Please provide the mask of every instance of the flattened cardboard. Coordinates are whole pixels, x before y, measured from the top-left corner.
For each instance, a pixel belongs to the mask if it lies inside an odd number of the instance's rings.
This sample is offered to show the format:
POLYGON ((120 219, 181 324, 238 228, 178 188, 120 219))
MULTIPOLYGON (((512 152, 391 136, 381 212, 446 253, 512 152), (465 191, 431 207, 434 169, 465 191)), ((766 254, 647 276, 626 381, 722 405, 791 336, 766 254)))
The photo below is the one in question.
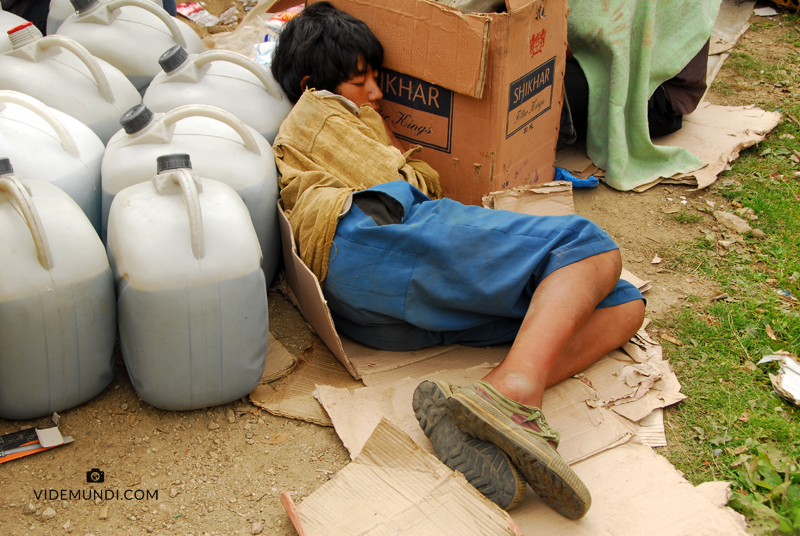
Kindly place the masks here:
POLYGON ((643 444, 652 448, 668 446, 664 425, 663 414, 663 409, 656 409, 640 421, 636 430, 636 435, 643 444))
POLYGON ((566 0, 521 0, 512 2, 513 8, 509 13, 462 14, 456 10, 429 0, 333 0, 334 5, 364 21, 383 44, 386 57, 378 82, 383 94, 382 113, 397 138, 425 148, 419 156, 437 170, 445 196, 467 204, 480 205, 482 196, 491 192, 525 184, 535 184, 552 181, 554 174, 554 161, 563 95, 563 78, 565 66, 567 9, 566 0))
POLYGON ((311 347, 304 352, 300 362, 292 373, 278 383, 274 388, 266 383, 259 385, 249 396, 253 403, 274 415, 303 420, 324 426, 332 426, 330 418, 314 396, 316 385, 322 383, 348 389, 356 389, 364 385, 360 382, 356 381, 338 360, 324 348, 323 344, 316 337, 311 347))
POLYGON ((260 385, 278 380, 284 377, 291 372, 297 363, 298 359, 293 355, 269 332, 268 347, 264 371, 259 382, 260 385))
POLYGON ((281 241, 285 266, 286 277, 297 302, 298 308, 313 330, 354 378, 359 379, 358 374, 348 359, 335 328, 318 280, 311 270, 304 264, 297 253, 297 248, 288 218, 284 214, 282 204, 278 201, 279 224, 281 232, 281 241))
MULTIPOLYGON (((420 428, 412 409, 412 393, 423 379, 433 378, 445 380, 458 385, 465 385, 483 377, 490 369, 487 365, 466 369, 452 368, 387 384, 355 390, 339 389, 326 386, 318 386, 319 400, 330 417, 338 435, 353 458, 357 456, 375 425, 382 419, 387 419, 410 436, 414 442, 434 454, 433 447, 420 428)), ((545 391, 543 410, 550 425, 561 433, 560 455, 569 463, 576 462, 628 441, 634 437, 637 427, 621 418, 605 407, 593 408, 586 405, 585 400, 597 396, 597 391, 577 379, 569 379, 545 391)), ((439 366, 450 366, 449 361, 439 360, 439 366)))
MULTIPOLYGON (((445 351, 438 353, 431 353, 429 357, 423 360, 414 360, 407 358, 404 352, 387 353, 387 358, 396 365, 390 368, 377 366, 365 369, 358 368, 365 371, 361 374, 361 380, 368 386, 388 385, 400 380, 411 378, 424 378, 445 368, 449 370, 464 370, 484 366, 494 368, 504 359, 508 352, 510 344, 489 347, 472 347, 456 345, 438 348, 445 351)), ((359 345, 362 351, 370 349, 359 345)))
POLYGON ((575 210, 571 183, 566 181, 556 181, 537 185, 525 185, 499 191, 493 192, 483 197, 482 204, 486 208, 511 211, 524 214, 558 216, 574 214, 575 210))
POLYGON ((450 534, 464 536, 521 534, 507 513, 486 499, 459 474, 451 471, 437 459, 420 448, 406 435, 384 419, 374 430, 359 456, 332 479, 306 498, 296 508, 302 523, 300 530, 308 536, 394 535, 399 533, 420 536, 438 534, 450 534))
POLYGON ((629 442, 571 466, 592 493, 592 506, 585 517, 577 521, 571 521, 559 515, 531 494, 510 513, 520 530, 527 535, 546 534, 550 536, 743 536, 747 534, 743 526, 731 514, 731 510, 711 502, 679 473, 667 460, 645 445, 629 442))
POLYGON ((559 167, 568 171, 574 175, 585 171, 593 166, 593 162, 586 154, 585 142, 579 141, 573 145, 569 145, 564 147, 556 153, 555 164, 559 167))
POLYGON ((661 181, 665 183, 672 183, 696 185, 699 190, 714 183, 718 175, 733 161, 738 157, 741 150, 763 141, 768 133, 777 126, 781 118, 781 114, 777 112, 768 112, 752 105, 739 107, 714 105, 702 101, 697 109, 691 114, 684 116, 682 128, 675 133, 653 140, 656 145, 680 146, 688 150, 708 163, 708 165, 692 173, 680 175, 661 181))
POLYGON ((607 407, 630 421, 637 422, 648 416, 652 411, 679 402, 687 397, 680 392, 680 384, 666 361, 649 361, 641 365, 622 351, 614 350, 607 357, 591 366, 581 374, 598 393, 597 397, 586 403, 594 407, 607 407), (637 367, 642 373, 634 373, 637 367))

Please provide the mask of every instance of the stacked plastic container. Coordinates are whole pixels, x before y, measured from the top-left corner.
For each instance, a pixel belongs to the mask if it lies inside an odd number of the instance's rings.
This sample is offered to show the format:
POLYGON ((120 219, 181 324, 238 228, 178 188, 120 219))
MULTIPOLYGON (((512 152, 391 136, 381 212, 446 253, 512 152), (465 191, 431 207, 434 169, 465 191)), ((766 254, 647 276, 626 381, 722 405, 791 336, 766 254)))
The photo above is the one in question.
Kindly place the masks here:
POLYGON ((158 174, 149 181, 128 187, 117 194, 110 209, 108 228, 108 251, 117 287, 120 345, 134 388, 144 401, 159 408, 173 410, 196 409, 230 402, 246 395, 257 386, 264 368, 268 337, 268 313, 265 278, 261 268, 261 250, 246 207, 237 193, 224 183, 200 177, 192 171, 189 155, 167 155, 158 158, 158 174))
POLYGON ((0 54, 0 89, 17 91, 32 96, 49 106, 76 118, 93 130, 104 143, 119 129, 119 117, 132 106, 141 102, 141 95, 120 70, 93 56, 82 46, 69 38, 58 35, 43 37, 34 26, 29 24, 17 28, 9 35, 14 50, 0 54))
MULTIPOLYGON (((237 53, 204 50, 197 34, 149 0, 72 0, 74 11, 53 35, 44 36, 29 22, 8 27, 7 48, 0 47, 0 158, 0 190, 0 414, 0 418, 21 419, 37 418, 84 403, 101 392, 115 375, 114 346, 118 339, 133 388, 144 401, 166 410, 189 410, 227 403, 246 395, 258 384, 265 364, 268 336, 267 286, 277 271, 280 248, 277 215, 277 172, 270 144, 291 106, 267 70, 237 53), (161 112, 154 114, 141 104, 141 94, 158 74, 152 97, 161 112)), ((2 19, 8 25, 19 21, 2 19)))
POLYGON ((0 146, 5 155, 14 162, 17 172, 28 179, 48 182, 58 187, 70 196, 81 208, 98 233, 101 220, 100 189, 100 168, 105 149, 103 143, 91 129, 73 117, 47 106, 30 96, 12 91, 0 91, 0 146))
POLYGON ((113 281, 103 244, 81 208, 58 187, 42 181, 26 180, 14 174, 12 163, 5 157, 0 162, 0 255, 3 261, 0 265, 0 418, 26 419, 39 417, 76 406, 96 396, 109 384, 113 376, 116 315, 113 281))
POLYGON ((283 93, 269 69, 237 53, 223 50, 213 50, 197 54, 190 54, 177 44, 162 54, 159 63, 163 71, 156 75, 143 97, 143 103, 153 112, 165 112, 183 105, 202 104, 221 108, 229 112, 264 136, 271 144, 276 136, 281 123, 291 110, 292 104, 283 93))
POLYGON ((120 121, 124 128, 109 141, 102 163, 102 199, 103 223, 105 227, 112 200, 122 190, 132 185, 150 180, 156 171, 156 158, 164 153, 190 153, 195 171, 203 177, 221 181, 232 187, 242 198, 249 211, 263 251, 263 268, 267 282, 271 281, 277 269, 280 249, 280 239, 277 221, 277 202, 278 198, 277 173, 272 148, 265 138, 226 111, 214 107, 199 105, 182 106, 163 114, 154 114, 143 105, 138 105, 127 112, 120 121))
POLYGON ((138 91, 144 91, 156 74, 160 72, 158 57, 166 50, 177 44, 196 54, 204 49, 201 40, 191 27, 166 13, 162 8, 147 0, 71 0, 76 12, 65 20, 58 29, 57 34, 71 38, 80 43, 92 54, 112 64, 125 74, 138 91))

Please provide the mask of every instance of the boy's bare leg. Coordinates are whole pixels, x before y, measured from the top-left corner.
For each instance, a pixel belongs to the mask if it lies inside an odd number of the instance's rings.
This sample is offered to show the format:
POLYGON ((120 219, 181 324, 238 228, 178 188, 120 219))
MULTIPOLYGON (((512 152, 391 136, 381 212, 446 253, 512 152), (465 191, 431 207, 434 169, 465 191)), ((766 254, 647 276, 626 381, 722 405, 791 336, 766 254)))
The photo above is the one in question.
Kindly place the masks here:
POLYGON ((505 360, 483 379, 504 395, 523 404, 541 407, 544 389, 583 370, 630 339, 641 326, 644 316, 644 303, 640 300, 602 309, 595 309, 596 305, 612 291, 621 273, 621 259, 618 249, 587 258, 554 271, 543 280, 535 291, 519 332, 505 360))

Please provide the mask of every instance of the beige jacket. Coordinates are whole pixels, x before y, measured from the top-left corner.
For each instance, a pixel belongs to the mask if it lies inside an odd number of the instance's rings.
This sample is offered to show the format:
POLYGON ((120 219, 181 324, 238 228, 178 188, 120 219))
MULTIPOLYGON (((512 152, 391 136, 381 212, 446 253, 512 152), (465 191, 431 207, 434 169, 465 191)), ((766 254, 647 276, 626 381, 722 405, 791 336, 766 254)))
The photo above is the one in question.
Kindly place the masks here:
POLYGON ((326 91, 308 91, 303 94, 281 126, 273 147, 279 173, 279 184, 285 211, 291 223, 301 258, 322 283, 327 274, 329 255, 338 219, 352 193, 370 188, 376 185, 398 180, 405 180, 432 198, 441 198, 438 173, 422 161, 410 159, 410 155, 422 148, 417 147, 404 154, 391 145, 380 115, 367 104, 358 109, 351 101, 326 91))

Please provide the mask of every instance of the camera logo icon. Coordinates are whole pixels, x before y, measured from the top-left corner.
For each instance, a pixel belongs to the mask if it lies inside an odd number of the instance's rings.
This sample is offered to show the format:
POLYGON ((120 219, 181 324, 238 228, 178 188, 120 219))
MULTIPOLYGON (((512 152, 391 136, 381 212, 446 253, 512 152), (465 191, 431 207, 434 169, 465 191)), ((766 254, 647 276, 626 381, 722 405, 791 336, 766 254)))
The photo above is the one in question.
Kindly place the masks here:
POLYGON ((86 479, 87 483, 104 483, 104 472, 96 468, 92 468, 91 470, 87 471, 86 475, 86 479))

